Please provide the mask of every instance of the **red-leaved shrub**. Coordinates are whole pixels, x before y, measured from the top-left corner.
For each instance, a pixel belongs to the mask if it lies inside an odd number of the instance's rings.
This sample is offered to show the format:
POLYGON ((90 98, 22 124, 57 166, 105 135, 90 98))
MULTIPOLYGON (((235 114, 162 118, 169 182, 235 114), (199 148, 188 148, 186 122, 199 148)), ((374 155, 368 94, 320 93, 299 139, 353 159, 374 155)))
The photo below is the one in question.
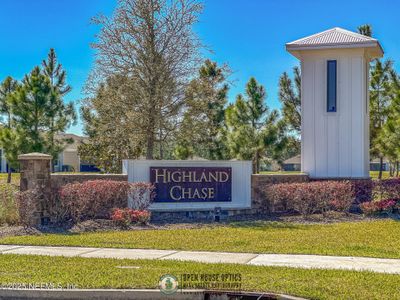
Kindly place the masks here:
POLYGON ((380 199, 378 200, 387 199, 393 199, 400 200, 400 178, 390 178, 392 179, 379 180, 375 181, 374 193, 372 199, 380 199))
POLYGON ((374 180, 368 179, 357 179, 359 180, 354 180, 350 181, 352 184, 354 191, 355 200, 354 203, 357 204, 369 201, 373 198, 373 192, 375 185, 376 185, 374 180))
POLYGON ((295 183, 288 183, 276 184, 268 186, 266 193, 268 200, 273 202, 274 205, 284 203, 288 210, 292 209, 305 216, 318 212, 323 213, 331 209, 342 211, 348 211, 354 200, 354 192, 351 183, 347 181, 313 181, 315 182, 295 183))
POLYGON ((391 213, 395 211, 393 210, 397 210, 400 202, 398 200, 390 199, 382 199, 384 200, 365 202, 359 205, 361 209, 365 215, 370 215, 384 213, 391 213))
POLYGON ((149 211, 143 210, 136 210, 128 208, 120 209, 122 208, 114 208, 111 213, 111 219, 119 226, 126 228, 132 223, 147 224, 150 220, 151 214, 149 211))
MULTIPOLYGON (((65 210, 73 222, 98 218, 109 218, 111 208, 125 208, 128 204, 128 198, 132 193, 136 194, 136 186, 142 192, 138 193, 144 198, 147 194, 149 198, 146 203, 147 207, 149 205, 154 197, 153 191, 154 189, 152 185, 147 185, 145 186, 141 183, 130 183, 122 181, 100 180, 93 180, 80 183, 74 183, 63 186, 60 190, 60 199, 61 205, 65 210), (146 186, 148 190, 146 193, 146 186)), ((133 202, 139 198, 132 198, 133 202)), ((142 198, 141 206, 145 202, 142 198)))

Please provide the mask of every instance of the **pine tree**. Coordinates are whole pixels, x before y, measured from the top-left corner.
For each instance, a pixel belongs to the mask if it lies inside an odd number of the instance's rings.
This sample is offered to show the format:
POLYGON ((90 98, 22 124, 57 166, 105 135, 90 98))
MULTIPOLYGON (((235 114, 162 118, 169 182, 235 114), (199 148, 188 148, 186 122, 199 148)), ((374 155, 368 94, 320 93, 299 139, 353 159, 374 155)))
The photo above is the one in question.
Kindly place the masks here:
POLYGON ((5 118, 5 122, 3 119, 2 122, 3 126, 5 126, 9 128, 11 127, 11 117, 10 98, 11 94, 15 91, 18 85, 18 82, 11 77, 9 76, 1 83, 0 88, 0 112, 3 118, 5 118))
POLYGON ((22 83, 13 94, 10 102, 13 115, 13 122, 15 122, 17 127, 25 133, 26 139, 25 143, 30 152, 44 152, 46 142, 43 134, 48 128, 48 121, 47 112, 50 107, 49 102, 51 91, 51 86, 49 78, 41 72, 40 67, 35 67, 30 74, 26 75, 22 83))
POLYGON ((281 76, 279 82, 279 99, 282 105, 282 114, 285 121, 288 126, 288 129, 292 131, 296 134, 300 134, 301 128, 301 76, 299 67, 294 67, 293 70, 294 77, 293 82, 285 71, 281 76))
POLYGON ((10 103, 12 95, 18 87, 18 82, 11 77, 9 75, 0 85, 0 109, 1 117, 3 118, 0 130, 0 144, 3 151, 8 164, 8 172, 7 183, 11 183, 11 174, 12 168, 16 168, 18 163, 17 160, 18 149, 22 146, 21 141, 21 134, 13 125, 12 118, 11 103, 10 103))
POLYGON ((245 97, 238 95, 235 103, 230 105, 227 109, 226 114, 227 123, 228 127, 227 140, 228 147, 233 157, 237 159, 252 160, 253 164, 253 173, 258 173, 260 169, 260 160, 267 157, 273 157, 283 150, 286 139, 284 128, 279 120, 279 116, 278 111, 274 110, 270 111, 268 107, 265 103, 266 93, 263 86, 259 84, 253 77, 247 82, 245 97))
POLYGON ((380 158, 380 169, 378 178, 381 179, 383 168, 384 148, 386 148, 384 140, 382 136, 384 132, 383 129, 386 123, 390 111, 391 103, 392 86, 390 77, 390 73, 392 70, 392 62, 389 60, 383 62, 380 60, 376 60, 371 68, 370 77, 370 146, 371 156, 380 158))
MULTIPOLYGON (((383 61, 379 59, 375 59, 371 65, 370 70, 370 80, 369 84, 370 96, 369 102, 370 112, 370 152, 372 157, 378 157, 380 161, 380 165, 378 178, 382 179, 384 153, 386 148, 385 144, 388 137, 384 137, 384 133, 388 133, 388 128, 384 129, 387 120, 391 105, 391 102, 393 98, 393 93, 390 73, 392 72, 392 61, 390 60, 383 61)), ((373 37, 372 25, 366 24, 358 27, 358 32, 366 36, 373 37)))
POLYGON ((226 66, 220 67, 214 61, 206 60, 199 70, 197 78, 193 79, 189 85, 185 95, 187 108, 185 112, 178 137, 178 143, 175 153, 181 158, 188 158, 184 155, 190 156, 195 155, 209 159, 222 159, 226 157, 226 150, 223 141, 223 130, 225 126, 225 107, 227 102, 228 84, 225 82, 229 72, 226 66), (185 146, 189 149, 184 150, 185 146))
POLYGON ((62 151, 66 144, 71 143, 71 140, 65 139, 56 139, 55 137, 57 133, 64 132, 69 125, 76 123, 76 114, 72 103, 65 105, 63 97, 71 91, 71 87, 66 82, 66 72, 60 63, 58 63, 56 54, 54 49, 50 49, 47 59, 42 61, 43 74, 49 78, 51 88, 47 106, 46 116, 49 120, 49 126, 46 132, 47 138, 46 152, 56 158, 61 151, 62 151))

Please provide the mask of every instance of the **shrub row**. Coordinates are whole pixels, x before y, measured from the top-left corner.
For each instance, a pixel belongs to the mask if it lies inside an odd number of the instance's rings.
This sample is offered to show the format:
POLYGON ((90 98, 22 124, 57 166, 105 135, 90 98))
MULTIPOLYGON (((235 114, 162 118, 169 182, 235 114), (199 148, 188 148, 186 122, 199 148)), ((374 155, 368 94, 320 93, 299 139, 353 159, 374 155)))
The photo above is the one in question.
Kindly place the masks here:
POLYGON ((31 190, 18 193, 17 198, 21 223, 27 226, 35 224, 34 214, 39 208, 35 206, 43 206, 39 209, 45 209, 52 222, 57 223, 71 222, 74 223, 87 220, 96 219, 107 219, 112 217, 112 210, 119 208, 127 208, 128 202, 132 208, 139 211, 147 209, 154 199, 154 186, 148 183, 130 183, 122 181, 100 180, 93 180, 80 183, 71 183, 64 186, 58 190, 48 191, 46 195, 43 191, 37 190, 31 190), (45 198, 47 201, 40 201, 45 198))
POLYGON ((70 218, 73 222, 99 218, 110 218, 110 210, 117 208, 126 208, 128 204, 128 198, 133 208, 143 210, 148 208, 154 198, 154 186, 148 183, 130 183, 122 181, 100 180, 93 180, 80 183, 67 184, 60 189, 59 197, 62 210, 66 212, 66 216, 70 218))
POLYGON ((271 185, 267 186, 265 190, 267 203, 274 207, 281 205, 284 211, 293 211, 305 215, 316 213, 323 213, 329 210, 348 211, 353 204, 359 204, 365 214, 370 214, 380 212, 396 211, 400 201, 400 178, 381 180, 377 181, 369 180, 337 181, 315 181, 303 183, 286 183, 271 185))
POLYGON ((386 214, 390 214, 396 212, 398 212, 400 207, 400 200, 398 199, 382 199, 384 200, 371 201, 362 203, 360 206, 361 209, 365 215, 386 214))
POLYGON ((348 211, 354 200, 354 190, 352 184, 348 181, 313 181, 315 182, 295 183, 288 183, 276 184, 268 186, 266 190, 266 198, 270 201, 273 206, 280 204, 284 206, 285 210, 297 212, 304 216, 316 213, 324 213, 329 210, 348 211))

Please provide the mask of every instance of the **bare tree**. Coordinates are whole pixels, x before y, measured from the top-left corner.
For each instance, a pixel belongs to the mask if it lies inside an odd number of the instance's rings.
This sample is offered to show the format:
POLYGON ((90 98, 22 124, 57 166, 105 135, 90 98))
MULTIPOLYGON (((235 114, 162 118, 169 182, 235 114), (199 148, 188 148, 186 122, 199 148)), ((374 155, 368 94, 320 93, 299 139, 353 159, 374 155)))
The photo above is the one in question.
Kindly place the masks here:
POLYGON ((112 97, 107 103, 111 112, 114 106, 125 107, 127 119, 134 131, 125 134, 135 134, 142 139, 146 155, 146 159, 152 159, 156 143, 162 143, 163 137, 168 136, 169 132, 176 130, 184 101, 184 92, 199 63, 201 43, 193 29, 193 25, 198 21, 198 17, 202 10, 202 3, 197 0, 119 0, 117 7, 111 18, 101 15, 93 19, 94 24, 102 25, 96 41, 92 46, 97 50, 96 57, 96 66, 94 72, 97 84, 103 82, 112 77, 119 76, 126 79, 121 81, 119 97, 112 97))

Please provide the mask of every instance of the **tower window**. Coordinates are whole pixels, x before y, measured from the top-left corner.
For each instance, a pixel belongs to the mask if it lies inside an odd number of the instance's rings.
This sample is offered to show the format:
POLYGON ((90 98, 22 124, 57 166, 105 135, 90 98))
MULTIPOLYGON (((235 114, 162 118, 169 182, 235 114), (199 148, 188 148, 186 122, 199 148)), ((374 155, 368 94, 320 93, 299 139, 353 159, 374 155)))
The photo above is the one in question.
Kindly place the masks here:
POLYGON ((327 62, 327 112, 336 112, 337 100, 337 61, 335 60, 330 60, 328 61, 327 62))

